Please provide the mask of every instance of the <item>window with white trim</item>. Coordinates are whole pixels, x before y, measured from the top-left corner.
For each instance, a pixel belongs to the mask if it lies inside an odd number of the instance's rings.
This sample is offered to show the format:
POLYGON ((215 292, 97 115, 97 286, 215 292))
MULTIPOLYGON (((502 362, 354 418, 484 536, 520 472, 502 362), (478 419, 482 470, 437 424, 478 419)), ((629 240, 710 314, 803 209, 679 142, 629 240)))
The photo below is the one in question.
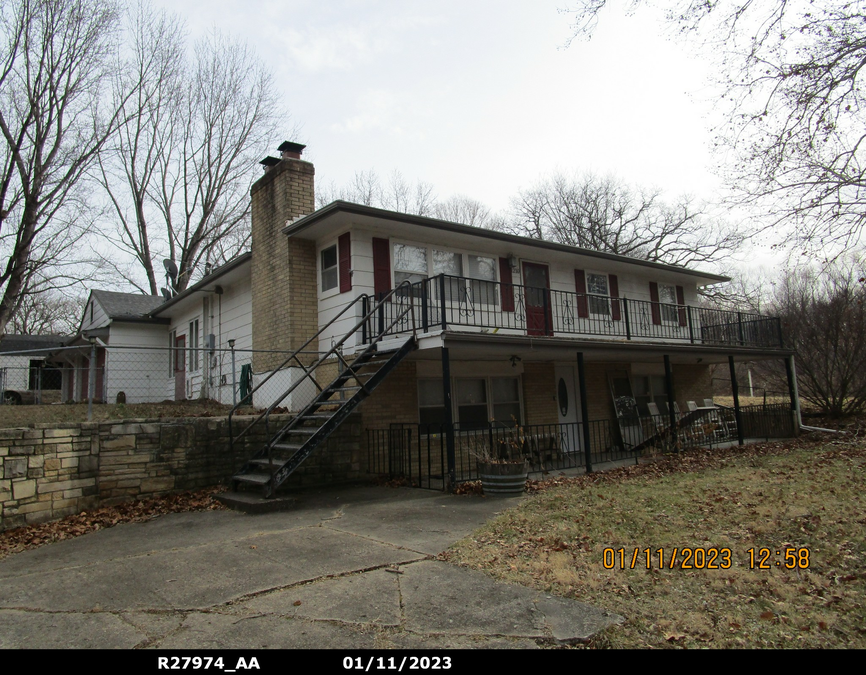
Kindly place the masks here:
POLYGON ((673 285, 658 284, 659 294, 659 300, 661 304, 661 314, 662 320, 666 323, 679 324, 676 287, 673 285))
POLYGON ((169 362, 169 376, 174 377, 176 371, 175 368, 175 353, 177 333, 176 329, 169 332, 169 346, 168 350, 169 362))
POLYGON ((493 305, 498 304, 499 296, 496 286, 496 259, 477 255, 468 255, 469 286, 473 301, 480 304, 493 305))
MULTIPOLYGON (((423 428, 421 433, 426 433, 428 425, 435 427, 445 423, 446 419, 442 378, 438 379, 423 379, 418 381, 419 411, 419 421, 423 428)), ((428 433, 438 433, 438 431, 431 428, 428 433)))
POLYGON ((396 287, 405 281, 415 283, 427 278, 428 272, 427 249, 423 247, 401 244, 394 244, 394 282, 396 287))
MULTIPOLYGON (((395 243, 393 247, 393 266, 395 287, 407 280, 414 284, 429 277, 442 274, 455 278, 446 280, 445 296, 448 301, 470 301, 477 304, 497 305, 499 301, 499 293, 496 286, 497 276, 497 259, 493 257, 431 248, 409 244, 395 243)), ((437 298, 439 292, 438 287, 431 290, 432 297, 437 298)))
POLYGON ((586 272, 587 292, 589 296, 589 310, 591 314, 605 316, 610 316, 609 284, 607 275, 598 273, 586 272))
POLYGON ((189 335, 190 343, 189 348, 190 350, 188 367, 190 372, 194 372, 199 370, 200 326, 198 318, 189 323, 189 335))
MULTIPOLYGON (((473 378, 454 378, 452 388, 454 402, 453 419, 462 431, 485 428, 491 420, 496 426, 510 427, 521 424, 520 377, 475 377, 473 378)), ((429 425, 437 426, 445 423, 446 415, 442 378, 418 380, 419 412, 419 421, 423 428, 429 425)), ((438 433, 438 429, 422 429, 421 433, 438 433)))
POLYGON ((327 291, 336 288, 339 282, 337 244, 321 250, 320 255, 321 283, 321 291, 327 291))
MULTIPOLYGON (((463 277, 463 254, 447 251, 432 249, 433 276, 437 276, 440 274, 456 277, 463 277)), ((446 279, 445 290, 446 300, 450 301, 459 300, 462 281, 458 278, 453 279, 446 279)))

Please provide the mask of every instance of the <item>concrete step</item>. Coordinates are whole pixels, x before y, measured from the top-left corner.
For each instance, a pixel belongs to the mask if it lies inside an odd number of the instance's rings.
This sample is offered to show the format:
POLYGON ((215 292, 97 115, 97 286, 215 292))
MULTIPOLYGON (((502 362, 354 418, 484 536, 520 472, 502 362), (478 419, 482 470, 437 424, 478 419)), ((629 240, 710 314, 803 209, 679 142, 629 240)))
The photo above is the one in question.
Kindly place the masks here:
POLYGON ((294 497, 280 496, 271 499, 265 499, 257 492, 226 492, 216 495, 216 499, 231 509, 253 514, 286 510, 292 508, 298 500, 294 497))

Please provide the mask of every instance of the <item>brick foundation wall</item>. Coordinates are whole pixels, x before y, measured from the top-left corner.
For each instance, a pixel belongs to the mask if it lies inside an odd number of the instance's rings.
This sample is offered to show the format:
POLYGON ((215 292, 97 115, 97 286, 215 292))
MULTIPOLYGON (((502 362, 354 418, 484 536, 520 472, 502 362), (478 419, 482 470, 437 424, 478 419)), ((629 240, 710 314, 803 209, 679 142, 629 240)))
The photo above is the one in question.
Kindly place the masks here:
POLYGON ((387 429, 391 423, 418 424, 418 390, 415 361, 404 361, 391 372, 387 378, 359 408, 364 429, 387 429))
MULTIPOLYGON (((252 435, 246 444, 232 455, 229 447, 227 419, 221 418, 199 418, 191 420, 131 420, 122 422, 88 423, 73 426, 41 425, 33 429, 0 429, 0 530, 56 519, 103 505, 214 485, 226 481, 265 439, 263 433, 252 435)), ((360 416, 356 413, 348 418, 327 441, 326 446, 315 453, 285 482, 284 489, 358 480, 366 476, 366 456, 362 449, 360 416)), ((287 415, 270 418, 276 426, 288 420, 287 415)))
POLYGON ((557 424, 559 420, 557 411, 554 367, 554 363, 536 362, 525 362, 523 377, 523 397, 525 420, 526 425, 557 424))
POLYGON ((682 412, 688 411, 687 402, 692 401, 696 402, 698 406, 703 406, 705 398, 712 398, 712 374, 709 366, 698 364, 693 365, 679 364, 672 364, 672 371, 675 398, 682 412))

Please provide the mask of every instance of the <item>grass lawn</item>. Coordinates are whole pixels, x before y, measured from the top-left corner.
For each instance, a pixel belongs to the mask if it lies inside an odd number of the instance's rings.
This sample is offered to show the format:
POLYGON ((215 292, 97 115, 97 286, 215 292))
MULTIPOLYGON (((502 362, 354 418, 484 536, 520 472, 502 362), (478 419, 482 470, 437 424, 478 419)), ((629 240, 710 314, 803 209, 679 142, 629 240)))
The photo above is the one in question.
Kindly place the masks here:
POLYGON ((766 443, 741 449, 689 452, 654 464, 547 482, 538 492, 442 554, 450 562, 482 570, 494 576, 593 604, 623 615, 627 621, 597 637, 589 646, 623 648, 866 647, 866 442, 848 436, 822 436, 820 440, 766 443), (729 569, 723 555, 714 561, 720 569, 683 569, 682 548, 731 549, 729 569), (794 569, 785 569, 785 550, 795 548, 794 569), (754 570, 748 549, 769 548, 768 557, 756 551, 754 570), (678 564, 669 568, 674 548, 678 548, 678 564), (664 569, 660 569, 658 549, 664 549, 664 569), (650 570, 646 564, 646 548, 651 549, 650 570), (765 556, 769 569, 756 568, 765 556), (614 550, 605 562, 604 549, 614 550))

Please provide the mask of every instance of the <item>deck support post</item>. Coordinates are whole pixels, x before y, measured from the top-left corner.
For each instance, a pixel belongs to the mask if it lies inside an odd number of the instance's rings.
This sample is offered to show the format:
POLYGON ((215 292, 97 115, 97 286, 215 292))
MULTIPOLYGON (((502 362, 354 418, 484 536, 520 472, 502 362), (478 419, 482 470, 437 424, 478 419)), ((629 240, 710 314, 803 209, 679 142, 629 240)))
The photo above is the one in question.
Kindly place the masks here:
POLYGON ((729 365, 733 397, 738 440, 740 446, 744 445, 744 432, 742 422, 742 418, 739 399, 739 388, 736 375, 735 364, 733 355, 729 355, 729 365))
POLYGON ((577 356, 578 382, 580 397, 581 420, 586 472, 592 473, 589 420, 588 419, 588 410, 584 354, 578 351, 577 356))
POLYGON ((798 389, 797 385, 795 364, 793 355, 789 355, 785 360, 787 380, 789 390, 790 404, 792 412, 795 429, 794 431, 795 435, 799 435, 799 428, 802 424, 801 411, 800 407, 798 389))
POLYGON ((441 351, 443 386, 443 397, 445 409, 445 419, 446 451, 448 479, 445 487, 446 491, 453 491, 455 487, 456 477, 455 435, 454 430, 451 384, 449 348, 442 346, 441 351))
POLYGON ((678 451, 677 442, 677 424, 673 381, 671 364, 669 355, 663 355, 664 362, 665 378, 667 401, 669 416, 669 439, 671 448, 678 451))

